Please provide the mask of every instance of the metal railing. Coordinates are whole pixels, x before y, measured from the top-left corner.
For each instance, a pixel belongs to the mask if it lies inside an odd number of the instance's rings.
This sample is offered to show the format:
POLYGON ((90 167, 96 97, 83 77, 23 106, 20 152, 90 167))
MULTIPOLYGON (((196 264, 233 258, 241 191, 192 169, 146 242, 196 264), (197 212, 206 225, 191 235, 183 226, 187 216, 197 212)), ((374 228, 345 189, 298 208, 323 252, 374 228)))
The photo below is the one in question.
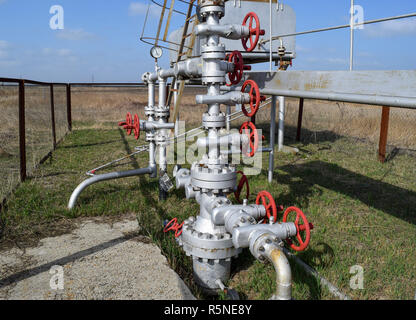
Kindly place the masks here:
POLYGON ((5 83, 18 87, 18 119, 20 170, 20 181, 22 182, 26 180, 27 176, 27 161, 26 154, 27 138, 26 107, 27 103, 26 99, 27 93, 27 85, 35 85, 49 88, 50 110, 50 119, 51 130, 50 134, 52 141, 52 147, 46 155, 44 155, 40 162, 42 162, 49 157, 51 153, 56 147, 59 142, 57 139, 56 114, 56 106, 55 97, 56 93, 53 88, 62 87, 66 88, 65 89, 66 118, 67 120, 64 137, 68 132, 72 131, 72 113, 71 92, 71 88, 75 86, 80 87, 107 87, 119 87, 134 86, 132 87, 144 86, 140 83, 70 83, 44 82, 25 79, 7 78, 0 78, 0 83, 5 83))

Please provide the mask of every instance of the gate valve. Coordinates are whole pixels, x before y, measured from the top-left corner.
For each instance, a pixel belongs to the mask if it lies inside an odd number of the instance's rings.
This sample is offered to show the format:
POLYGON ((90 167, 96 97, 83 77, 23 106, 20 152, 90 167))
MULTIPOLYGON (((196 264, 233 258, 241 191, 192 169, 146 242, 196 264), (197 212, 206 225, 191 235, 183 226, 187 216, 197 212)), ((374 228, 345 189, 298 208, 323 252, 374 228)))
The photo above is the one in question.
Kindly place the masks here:
POLYGON ((299 242, 299 246, 294 244, 291 239, 287 239, 286 241, 294 251, 304 251, 307 247, 310 241, 310 232, 314 227, 312 223, 309 223, 305 215, 299 208, 295 207, 289 207, 285 212, 283 218, 283 222, 287 222, 288 215, 292 212, 296 212, 296 218, 294 223, 296 227, 297 231, 296 238, 299 242), (304 231, 305 235, 305 240, 303 240, 301 235, 304 231), (299 219, 301 218, 303 223, 301 225, 299 219))
POLYGON ((123 127, 126 131, 127 135, 131 135, 132 130, 134 131, 135 139, 138 140, 140 136, 140 120, 137 114, 134 115, 134 121, 132 121, 132 117, 130 112, 128 112, 126 117, 126 121, 124 122, 120 122, 118 125, 123 127))
MULTIPOLYGON (((123 126, 123 127, 125 130, 127 125, 127 127, 131 127, 132 125, 132 116, 130 112, 128 112, 126 116, 126 121, 120 122, 119 122, 118 126, 123 126)), ((127 129, 127 135, 131 135, 131 129, 127 129)))
POLYGON ((250 194, 249 187, 249 183, 247 177, 242 171, 238 171, 237 174, 241 174, 242 176, 239 182, 237 189, 234 193, 236 200, 241 204, 242 202, 240 198, 240 194, 245 184, 246 186, 246 195, 245 199, 248 199, 250 194))
POLYGON ((243 71, 246 70, 251 70, 251 66, 247 65, 244 65, 242 54, 237 50, 234 51, 228 55, 228 62, 233 63, 234 65, 234 71, 228 73, 229 80, 232 82, 225 85, 229 86, 238 84, 241 80, 243 76, 243 71))
POLYGON ((164 233, 166 233, 170 231, 175 231, 175 237, 177 238, 181 235, 183 231, 182 228, 184 224, 184 222, 183 222, 180 224, 177 223, 177 218, 174 218, 165 225, 164 230, 163 228, 164 233))
POLYGON ((246 80, 243 85, 241 91, 241 92, 245 93, 246 89, 249 89, 250 101, 250 112, 246 110, 245 106, 246 105, 242 104, 242 110, 245 116, 250 117, 251 117, 255 116, 260 106, 260 103, 266 100, 266 97, 260 95, 260 91, 258 86, 256 82, 252 80, 246 80))
POLYGON ((277 219, 277 207, 275 201, 273 197, 269 192, 265 191, 262 191, 258 193, 256 200, 256 204, 258 205, 262 205, 266 208, 266 212, 267 218, 265 218, 264 223, 268 223, 270 221, 270 217, 273 216, 273 222, 276 223, 277 219))
POLYGON ((257 130, 255 126, 252 122, 249 121, 244 123, 243 124, 240 129, 240 134, 242 134, 244 129, 244 134, 247 135, 251 151, 249 153, 247 149, 243 150, 244 153, 249 157, 254 157, 254 156, 257 151, 259 142, 259 138, 257 130))
POLYGON ((250 52, 254 50, 257 45, 260 35, 264 35, 265 34, 265 30, 261 30, 260 28, 260 24, 259 19, 256 13, 252 12, 249 12, 245 17, 243 21, 243 26, 246 26, 246 24, 249 20, 249 27, 248 25, 249 31, 250 33, 248 37, 246 37, 242 38, 242 44, 244 48, 247 52, 250 52), (250 47, 247 47, 247 43, 249 39, 250 43, 250 47), (255 25, 253 28, 253 21, 255 21, 255 25))

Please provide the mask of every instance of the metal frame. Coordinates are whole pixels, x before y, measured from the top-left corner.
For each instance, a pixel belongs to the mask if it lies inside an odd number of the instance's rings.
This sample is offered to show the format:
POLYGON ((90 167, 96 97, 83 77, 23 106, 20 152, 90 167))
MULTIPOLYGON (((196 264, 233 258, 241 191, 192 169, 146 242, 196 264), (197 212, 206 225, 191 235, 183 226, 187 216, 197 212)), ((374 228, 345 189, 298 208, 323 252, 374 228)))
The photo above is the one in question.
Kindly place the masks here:
POLYGON ((19 124, 18 123, 19 133, 20 182, 26 181, 27 176, 26 153, 26 137, 25 104, 25 92, 26 94, 25 85, 33 85, 48 86, 50 91, 51 130, 53 145, 53 149, 55 149, 58 143, 56 136, 55 106, 54 93, 54 86, 64 86, 66 89, 66 102, 67 124, 68 132, 72 131, 72 115, 71 92, 71 88, 76 87, 129 87, 127 86, 136 87, 144 87, 145 83, 71 83, 49 82, 45 82, 26 79, 8 78, 1 77, 0 82, 5 83, 13 83, 17 84, 19 93, 18 94, 19 124))

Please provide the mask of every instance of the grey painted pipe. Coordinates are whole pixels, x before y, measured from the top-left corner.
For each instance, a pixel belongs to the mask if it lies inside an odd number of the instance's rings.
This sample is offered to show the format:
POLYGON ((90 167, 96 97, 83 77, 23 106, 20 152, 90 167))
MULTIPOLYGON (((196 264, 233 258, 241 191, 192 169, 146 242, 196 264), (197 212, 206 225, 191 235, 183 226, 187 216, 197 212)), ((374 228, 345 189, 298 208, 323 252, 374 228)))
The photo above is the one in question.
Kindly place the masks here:
POLYGON ((335 286, 331 283, 325 278, 321 276, 320 276, 318 272, 308 265, 295 255, 291 253, 288 249, 284 248, 283 247, 283 251, 292 259, 302 267, 305 271, 305 272, 314 277, 319 281, 320 281, 321 285, 326 286, 331 293, 338 298, 342 300, 351 300, 351 298, 347 295, 343 293, 335 286))
POLYGON ((132 170, 126 171, 114 172, 98 175, 92 177, 83 181, 73 192, 70 198, 68 205, 69 210, 73 209, 79 196, 83 190, 89 186, 98 182, 115 179, 118 179, 127 177, 154 173, 156 171, 156 167, 148 167, 132 170))
POLYGON ((285 112, 285 98, 284 96, 280 96, 278 97, 279 105, 279 115, 278 113, 279 119, 278 138, 278 150, 279 152, 283 150, 284 144, 284 140, 285 112))
MULTIPOLYGON (((416 99, 414 98, 372 95, 340 93, 320 92, 316 92, 297 90, 271 89, 260 89, 260 93, 266 95, 273 95, 308 99, 312 99, 334 101, 362 104, 403 108, 416 109, 416 99)), ((221 91, 241 90, 241 87, 233 87, 221 86, 221 91)))
POLYGON ((288 260, 281 248, 276 247, 266 252, 266 257, 270 260, 274 267, 276 272, 276 294, 273 298, 277 300, 292 300, 292 282, 291 284, 292 277, 290 265, 288 260))
MULTIPOLYGON (((272 183, 273 179, 274 163, 274 150, 275 144, 276 118, 276 96, 272 96, 271 108, 270 137, 270 148, 268 148, 270 150, 269 157, 268 183, 272 183)), ((264 150, 267 148, 262 148, 264 150)))

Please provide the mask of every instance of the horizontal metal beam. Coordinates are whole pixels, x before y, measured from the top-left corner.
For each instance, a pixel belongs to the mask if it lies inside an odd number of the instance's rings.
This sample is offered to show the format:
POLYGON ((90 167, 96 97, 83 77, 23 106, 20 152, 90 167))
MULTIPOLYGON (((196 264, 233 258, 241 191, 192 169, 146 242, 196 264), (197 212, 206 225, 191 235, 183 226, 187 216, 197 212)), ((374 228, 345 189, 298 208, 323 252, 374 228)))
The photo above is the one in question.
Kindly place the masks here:
MULTIPOLYGON (((416 70, 404 70, 402 71, 303 71, 263 72, 248 72, 245 74, 246 78, 254 80, 258 84, 262 94, 323 100, 349 102, 354 103, 409 108, 416 109, 416 70)), ((222 87, 223 91, 228 91, 229 89, 222 87)))
MULTIPOLYGON (((291 33, 286 34, 282 34, 275 36, 272 37, 272 40, 277 40, 281 38, 315 33, 336 30, 348 28, 351 28, 351 24, 344 24, 346 25, 342 25, 330 27, 311 30, 307 31, 291 33)), ((415 17, 416 13, 412 13, 408 14, 397 16, 366 21, 354 23, 354 27, 377 23, 408 18, 415 17)), ((270 41, 270 39, 262 39, 259 44, 263 44, 266 43, 270 41)))
POLYGON ((143 83, 134 83, 130 82, 126 83, 90 83, 92 82, 86 83, 72 83, 50 82, 45 82, 26 79, 8 78, 4 78, 0 77, 0 82, 9 83, 19 83, 23 80, 25 84, 40 85, 51 85, 51 84, 59 86, 65 86, 69 85, 74 86, 124 86, 134 86, 138 87, 145 86, 147 85, 143 83))

